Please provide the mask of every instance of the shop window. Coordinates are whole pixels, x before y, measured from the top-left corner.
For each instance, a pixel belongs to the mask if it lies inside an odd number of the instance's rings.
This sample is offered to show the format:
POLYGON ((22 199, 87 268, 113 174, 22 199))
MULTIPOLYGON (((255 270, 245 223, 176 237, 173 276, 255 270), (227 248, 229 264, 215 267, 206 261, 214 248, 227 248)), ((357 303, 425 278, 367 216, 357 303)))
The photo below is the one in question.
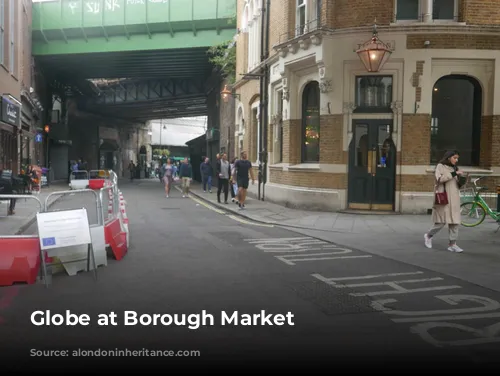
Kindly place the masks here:
POLYGON ((317 81, 313 81, 305 86, 302 96, 302 162, 304 163, 319 162, 320 152, 320 101, 320 96, 319 85, 317 81))

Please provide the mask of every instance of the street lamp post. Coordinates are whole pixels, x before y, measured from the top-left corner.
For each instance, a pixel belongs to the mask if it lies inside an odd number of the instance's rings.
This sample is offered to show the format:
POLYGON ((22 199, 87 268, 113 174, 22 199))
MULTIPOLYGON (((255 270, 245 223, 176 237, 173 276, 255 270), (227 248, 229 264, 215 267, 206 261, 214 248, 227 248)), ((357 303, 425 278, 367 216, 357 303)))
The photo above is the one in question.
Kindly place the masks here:
POLYGON ((377 25, 374 23, 373 29, 372 38, 368 41, 363 44, 356 52, 368 72, 379 72, 385 64, 389 58, 392 53, 392 50, 389 45, 381 41, 378 37, 377 25))

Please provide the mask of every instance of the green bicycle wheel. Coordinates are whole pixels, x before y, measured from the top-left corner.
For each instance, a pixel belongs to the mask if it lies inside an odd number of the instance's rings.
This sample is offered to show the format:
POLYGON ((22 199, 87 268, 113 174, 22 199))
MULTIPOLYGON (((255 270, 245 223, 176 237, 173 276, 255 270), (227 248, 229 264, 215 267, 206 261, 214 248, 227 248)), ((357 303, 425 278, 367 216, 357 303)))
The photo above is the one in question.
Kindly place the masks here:
POLYGON ((466 227, 475 227, 481 224, 484 220, 486 216, 487 211, 482 204, 477 202, 472 201, 470 202, 465 202, 460 205, 461 211, 461 224, 466 227))

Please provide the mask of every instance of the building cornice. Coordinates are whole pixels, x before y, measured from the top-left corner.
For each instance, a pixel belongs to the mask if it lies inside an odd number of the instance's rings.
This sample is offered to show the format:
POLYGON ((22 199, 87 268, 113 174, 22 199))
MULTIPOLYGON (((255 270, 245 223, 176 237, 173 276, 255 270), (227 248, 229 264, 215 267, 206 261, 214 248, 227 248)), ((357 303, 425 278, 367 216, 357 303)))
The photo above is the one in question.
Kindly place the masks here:
MULTIPOLYGON (((467 25, 463 23, 435 23, 431 24, 427 23, 394 23, 394 24, 382 26, 377 25, 378 34, 391 33, 398 33, 417 34, 421 33, 438 34, 475 34, 500 36, 500 25, 496 26, 492 25, 467 25)), ((279 52, 287 48, 291 45, 297 45, 305 41, 326 36, 337 36, 355 34, 365 34, 370 35, 373 30, 373 25, 368 26, 338 29, 330 29, 320 28, 315 30, 289 39, 289 40, 276 44, 272 47, 275 51, 279 52)))

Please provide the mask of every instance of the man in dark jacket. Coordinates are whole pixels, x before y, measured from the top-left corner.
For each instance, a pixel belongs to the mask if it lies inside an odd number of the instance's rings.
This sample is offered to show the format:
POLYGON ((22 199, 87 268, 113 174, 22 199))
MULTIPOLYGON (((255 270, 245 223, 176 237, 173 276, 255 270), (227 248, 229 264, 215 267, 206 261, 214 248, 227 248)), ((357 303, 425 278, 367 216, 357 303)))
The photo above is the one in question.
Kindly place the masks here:
POLYGON ((189 164, 188 159, 189 158, 185 158, 179 169, 179 176, 181 180, 182 184, 183 197, 189 197, 189 195, 190 183, 193 177, 193 173, 191 164, 189 164))
MULTIPOLYGON (((11 195, 18 194, 17 190, 20 188, 16 186, 13 176, 5 171, 0 170, 0 195, 11 195)), ((16 211, 14 211, 16 203, 16 198, 10 199, 10 204, 8 210, 8 215, 14 215, 16 211)))
POLYGON ((205 162, 200 165, 200 172, 202 179, 203 189, 205 193, 207 190, 207 184, 209 193, 211 193, 212 181, 213 169, 210 163, 209 158, 205 158, 205 162))
POLYGON ((227 154, 223 153, 221 156, 220 160, 217 161, 218 188, 217 193, 217 197, 218 203, 221 203, 220 195, 222 190, 224 191, 224 203, 228 205, 229 181, 231 178, 231 170, 229 161, 227 159, 227 154))

